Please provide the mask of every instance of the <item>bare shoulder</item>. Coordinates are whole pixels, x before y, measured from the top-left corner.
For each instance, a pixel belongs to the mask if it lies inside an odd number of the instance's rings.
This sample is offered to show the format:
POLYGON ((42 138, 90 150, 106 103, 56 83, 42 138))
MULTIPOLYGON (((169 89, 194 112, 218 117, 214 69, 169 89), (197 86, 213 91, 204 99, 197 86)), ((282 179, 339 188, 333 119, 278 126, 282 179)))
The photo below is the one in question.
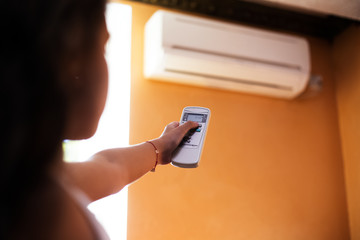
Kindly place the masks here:
POLYGON ((22 218, 18 220, 17 229, 14 233, 14 239, 51 239, 55 240, 66 239, 70 240, 74 239, 94 239, 90 226, 87 221, 86 216, 83 214, 74 201, 62 188, 55 183, 50 182, 36 190, 28 200, 22 218))
POLYGON ((55 236, 51 239, 66 239, 70 240, 75 239, 73 240, 82 239, 94 239, 93 233, 90 225, 86 216, 77 205, 72 198, 65 193, 61 193, 62 195, 62 211, 59 216, 59 220, 58 225, 55 232, 56 232, 55 236))

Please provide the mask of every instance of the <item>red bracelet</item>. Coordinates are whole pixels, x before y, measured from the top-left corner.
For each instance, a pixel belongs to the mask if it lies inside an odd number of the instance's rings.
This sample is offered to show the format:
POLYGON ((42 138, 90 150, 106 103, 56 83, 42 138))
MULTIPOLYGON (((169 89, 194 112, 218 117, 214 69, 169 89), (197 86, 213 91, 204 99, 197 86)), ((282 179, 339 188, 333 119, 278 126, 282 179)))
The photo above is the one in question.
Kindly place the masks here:
POLYGON ((155 172, 156 167, 158 164, 158 160, 159 152, 157 148, 154 143, 153 143, 150 141, 146 141, 146 143, 149 143, 154 147, 156 155, 156 161, 154 166, 152 170, 150 171, 155 172))

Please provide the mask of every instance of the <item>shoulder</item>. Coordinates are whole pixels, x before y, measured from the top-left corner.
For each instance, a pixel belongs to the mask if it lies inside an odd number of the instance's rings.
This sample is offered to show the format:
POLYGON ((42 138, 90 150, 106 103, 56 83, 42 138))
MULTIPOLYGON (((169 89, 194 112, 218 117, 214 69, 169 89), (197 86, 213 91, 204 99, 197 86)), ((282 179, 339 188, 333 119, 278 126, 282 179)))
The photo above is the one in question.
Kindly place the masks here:
POLYGON ((56 234, 51 239, 69 239, 67 240, 75 239, 73 240, 82 239, 94 239, 93 232, 89 223, 89 220, 82 210, 72 198, 64 192, 62 195, 62 200, 61 207, 62 211, 58 219, 58 224, 55 230, 56 234))
POLYGON ((51 239, 55 240, 66 239, 70 240, 74 239, 94 239, 91 228, 86 217, 74 201, 59 185, 54 182, 50 182, 35 191, 28 200, 22 218, 18 221, 16 235, 14 239, 51 239))

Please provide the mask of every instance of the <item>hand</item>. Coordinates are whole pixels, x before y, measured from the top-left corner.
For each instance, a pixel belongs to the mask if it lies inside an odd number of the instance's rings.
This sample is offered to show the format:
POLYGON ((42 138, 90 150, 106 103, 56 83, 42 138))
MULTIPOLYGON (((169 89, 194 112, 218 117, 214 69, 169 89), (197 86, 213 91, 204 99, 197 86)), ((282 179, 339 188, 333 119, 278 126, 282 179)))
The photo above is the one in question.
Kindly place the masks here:
POLYGON ((200 125, 196 122, 189 121, 179 126, 179 122, 173 122, 169 124, 165 127, 164 131, 161 136, 161 137, 153 141, 156 145, 157 143, 160 152, 159 157, 159 164, 167 164, 171 162, 172 156, 173 153, 178 146, 181 142, 184 137, 190 130, 198 127, 200 125))

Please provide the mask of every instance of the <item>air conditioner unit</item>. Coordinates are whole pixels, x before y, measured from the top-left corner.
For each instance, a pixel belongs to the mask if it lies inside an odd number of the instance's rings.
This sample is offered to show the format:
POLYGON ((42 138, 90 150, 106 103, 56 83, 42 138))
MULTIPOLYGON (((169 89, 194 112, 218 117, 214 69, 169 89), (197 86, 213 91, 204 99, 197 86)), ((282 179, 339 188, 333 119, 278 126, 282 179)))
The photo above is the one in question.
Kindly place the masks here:
POLYGON ((234 91, 239 91, 290 99, 296 97, 304 91, 310 76, 310 70, 309 47, 307 41, 303 38, 233 24, 186 15, 173 13, 159 10, 150 18, 145 27, 144 76, 149 79, 216 88, 234 91))

